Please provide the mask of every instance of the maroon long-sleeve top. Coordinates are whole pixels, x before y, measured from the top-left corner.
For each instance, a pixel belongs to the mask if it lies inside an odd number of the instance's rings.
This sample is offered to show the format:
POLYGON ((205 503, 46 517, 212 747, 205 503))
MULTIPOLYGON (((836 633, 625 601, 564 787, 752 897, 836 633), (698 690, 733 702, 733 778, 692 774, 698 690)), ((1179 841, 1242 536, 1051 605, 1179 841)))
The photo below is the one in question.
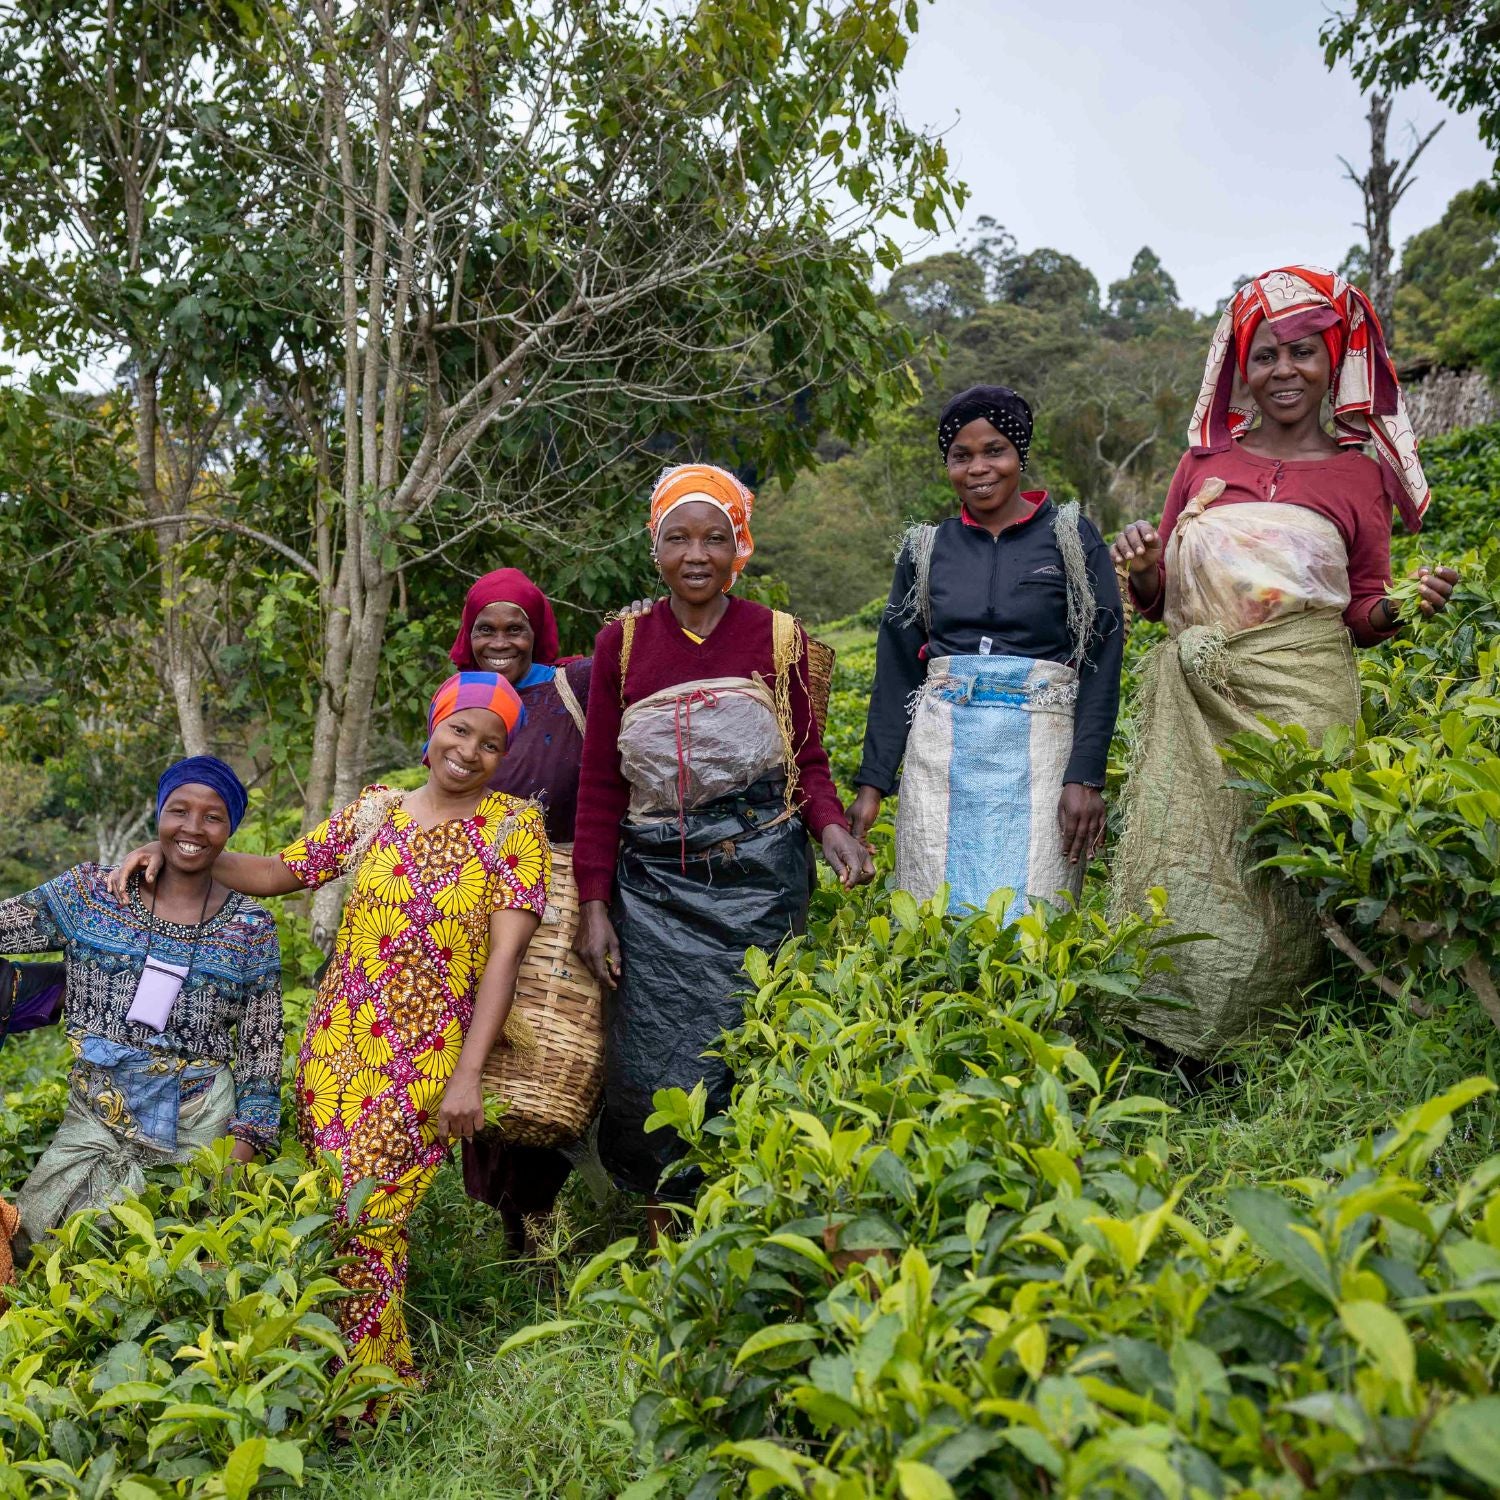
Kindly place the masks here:
MULTIPOLYGON (((1192 448, 1182 456, 1170 485, 1159 529, 1164 550, 1181 511, 1211 476, 1223 480, 1227 488, 1213 506, 1253 502, 1283 503, 1307 508, 1327 518, 1339 531, 1347 550, 1350 602, 1342 616, 1357 645, 1371 646, 1394 632, 1377 630, 1370 622, 1371 609, 1387 594, 1391 579, 1390 549, 1395 478, 1385 467, 1352 448, 1321 460, 1276 460, 1247 450, 1237 441, 1219 448, 1192 448)), ((1149 605, 1142 604, 1132 580, 1131 593, 1144 618, 1161 619, 1165 597, 1165 565, 1161 565, 1156 599, 1149 605)))
MULTIPOLYGON (((621 824, 629 805, 629 787, 621 771, 618 741, 622 715, 620 664, 623 628, 615 621, 598 633, 594 650, 575 831, 574 868, 580 901, 611 899, 621 824)), ((679 684, 703 678, 762 676, 769 686, 774 681, 771 609, 731 596, 724 616, 701 644, 687 637, 665 599, 636 621, 622 698, 627 705, 679 684)), ((833 781, 808 696, 805 645, 792 676, 789 695, 798 773, 800 810, 810 831, 819 838, 828 826, 848 827, 833 781)))

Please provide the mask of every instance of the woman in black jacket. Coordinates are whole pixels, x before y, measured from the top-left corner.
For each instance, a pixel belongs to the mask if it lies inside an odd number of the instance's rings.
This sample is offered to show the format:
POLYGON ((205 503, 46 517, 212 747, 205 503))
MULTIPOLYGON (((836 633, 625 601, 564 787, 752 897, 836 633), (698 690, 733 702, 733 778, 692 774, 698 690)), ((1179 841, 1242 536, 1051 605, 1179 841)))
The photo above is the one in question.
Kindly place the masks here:
POLYGON ((986 905, 993 891, 1009 890, 1004 919, 1016 916, 1029 896, 1053 898, 1061 888, 1077 893, 1089 858, 1103 837, 1105 764, 1118 710, 1123 634, 1119 589, 1104 540, 1074 502, 1056 507, 1045 492, 1019 489, 1033 428, 1030 406, 1009 388, 982 385, 953 398, 942 413, 937 437, 961 512, 936 526, 913 526, 903 543, 877 645, 877 668, 850 826, 863 838, 899 778, 897 883, 923 900, 947 884, 950 910, 986 905))

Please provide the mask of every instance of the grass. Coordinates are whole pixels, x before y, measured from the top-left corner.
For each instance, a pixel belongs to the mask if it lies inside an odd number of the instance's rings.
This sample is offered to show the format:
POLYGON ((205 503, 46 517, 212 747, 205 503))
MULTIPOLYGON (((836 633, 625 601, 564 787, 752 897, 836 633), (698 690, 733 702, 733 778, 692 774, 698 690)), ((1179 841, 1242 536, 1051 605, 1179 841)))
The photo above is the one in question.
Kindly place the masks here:
POLYGON ((576 1329, 497 1358, 503 1340, 528 1324, 566 1317, 566 1284, 587 1257, 618 1236, 638 1232, 637 1214, 622 1198, 597 1206, 575 1178, 565 1192, 556 1231, 537 1262, 510 1261, 498 1215, 465 1197, 458 1168, 445 1166, 413 1221, 408 1318, 416 1356, 429 1388, 372 1435, 334 1452, 327 1466, 309 1480, 308 1493, 320 1500, 446 1500, 479 1492, 503 1500, 539 1497, 585 1500, 618 1494, 637 1473, 628 1418, 635 1391, 626 1327, 576 1329))

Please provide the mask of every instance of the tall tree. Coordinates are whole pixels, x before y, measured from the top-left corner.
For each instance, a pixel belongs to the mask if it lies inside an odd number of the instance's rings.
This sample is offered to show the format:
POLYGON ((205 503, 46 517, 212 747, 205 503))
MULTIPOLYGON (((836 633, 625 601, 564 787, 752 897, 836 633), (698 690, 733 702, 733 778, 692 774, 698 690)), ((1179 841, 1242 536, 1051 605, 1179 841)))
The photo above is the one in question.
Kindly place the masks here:
POLYGON ((1500 93, 1494 85, 1500 74, 1500 7, 1491 0, 1351 0, 1325 21, 1321 33, 1328 67, 1347 60, 1364 91, 1388 94, 1421 82, 1457 112, 1475 111, 1481 136, 1500 159, 1500 93))
POLYGON ((892 276, 881 298, 882 305, 920 333, 944 335, 986 305, 985 275, 979 264, 965 252, 947 252, 902 265, 892 276))
MULTIPOLYGON (((113 0, 107 5, 58 6, 43 0, 18 0, 0 13, 0 195, 7 204, 6 233, 0 244, 0 310, 11 346, 41 363, 38 389, 58 389, 81 373, 118 372, 117 396, 129 413, 137 491, 110 516, 95 515, 92 530, 139 530, 156 554, 158 632, 147 643, 176 709, 180 738, 191 753, 210 748, 203 689, 218 631, 210 597, 193 570, 193 540, 209 522, 203 514, 188 520, 213 461, 232 441, 226 421, 275 313, 234 287, 230 223, 248 208, 232 176, 208 156, 202 118, 214 111, 218 49, 229 36, 224 20, 196 0, 113 0)), ((213 524, 225 535, 234 525, 219 517, 213 524)))
POLYGON ((791 472, 821 430, 859 432, 884 381, 897 378, 913 339, 879 317, 869 286, 871 225, 896 212, 930 228, 955 196, 939 145, 906 128, 887 101, 913 13, 889 0, 862 0, 833 9, 736 0, 648 18, 624 0, 564 0, 523 10, 497 0, 373 5, 343 12, 320 0, 292 0, 236 59, 237 111, 227 123, 260 199, 278 206, 277 231, 307 264, 305 316, 287 329, 273 405, 307 441, 318 485, 301 564, 318 585, 324 632, 308 794, 310 812, 354 793, 364 773, 380 656, 398 574, 520 509, 554 523, 580 495, 639 485, 654 440, 731 452, 737 436, 752 437, 751 462, 791 472))
POLYGON ((1347 177, 1361 191, 1368 281, 1365 288, 1390 342, 1394 342, 1394 260, 1391 232, 1394 210, 1414 180, 1411 174, 1419 157, 1446 122, 1441 121, 1419 139, 1413 131, 1413 148, 1403 163, 1388 156, 1387 139, 1392 99, 1390 93, 1376 92, 1370 96, 1367 118, 1370 130, 1370 163, 1362 174, 1341 156, 1347 177))
POLYGON ((1491 330, 1500 320, 1500 206, 1488 184, 1479 184, 1454 196, 1439 222, 1413 235, 1404 246, 1395 303, 1404 359, 1422 359, 1458 369, 1483 361, 1482 351, 1495 340, 1491 330))
POLYGON ((1136 253, 1127 276, 1110 284, 1108 291, 1108 309, 1115 335, 1128 337, 1149 331, 1181 306, 1175 281, 1148 245, 1136 253))

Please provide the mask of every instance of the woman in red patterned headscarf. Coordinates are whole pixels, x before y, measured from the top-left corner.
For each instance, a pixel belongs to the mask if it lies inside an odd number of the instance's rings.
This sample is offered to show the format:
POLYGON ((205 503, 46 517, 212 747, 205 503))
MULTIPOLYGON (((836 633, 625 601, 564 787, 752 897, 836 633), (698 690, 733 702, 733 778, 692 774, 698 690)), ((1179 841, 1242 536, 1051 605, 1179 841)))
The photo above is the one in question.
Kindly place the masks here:
MULTIPOLYGON (((1127 794, 1127 831, 1114 862, 1116 909, 1143 907, 1149 889, 1165 885, 1174 922, 1182 931, 1212 932, 1217 940, 1180 947, 1169 988, 1181 1007, 1148 1010, 1139 1028, 1177 1052, 1200 1060, 1254 1027, 1260 1015, 1294 997, 1322 954, 1318 929, 1285 880, 1248 871, 1241 834, 1249 803, 1226 787, 1216 747, 1232 733, 1260 730, 1262 717, 1305 727, 1316 739, 1335 724, 1354 725, 1360 704, 1351 645, 1374 645, 1402 628, 1398 605, 1389 597, 1392 509, 1416 532, 1430 498, 1415 439, 1378 319, 1365 293, 1333 273, 1295 265, 1270 271, 1240 289, 1222 316, 1212 342, 1185 453, 1171 483, 1159 529, 1142 520, 1128 525, 1112 550, 1141 614, 1165 621, 1171 638, 1149 660, 1141 691, 1146 733, 1127 794), (1333 431, 1323 421, 1328 398, 1333 431)), ((1429 615, 1445 607, 1458 574, 1441 568, 1418 570, 1420 609, 1429 615)))

